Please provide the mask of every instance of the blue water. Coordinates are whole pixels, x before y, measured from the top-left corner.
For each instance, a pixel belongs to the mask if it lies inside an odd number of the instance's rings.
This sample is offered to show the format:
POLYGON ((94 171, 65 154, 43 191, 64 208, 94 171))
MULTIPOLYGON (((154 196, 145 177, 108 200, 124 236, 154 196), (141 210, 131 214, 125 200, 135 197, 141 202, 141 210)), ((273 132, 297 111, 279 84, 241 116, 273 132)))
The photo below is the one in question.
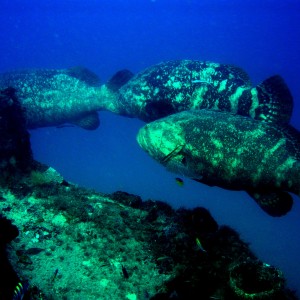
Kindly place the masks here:
MULTIPOLYGON (((119 69, 127 68, 136 72, 161 61, 177 59, 196 59, 235 64, 246 70, 255 85, 273 74, 281 74, 291 89, 295 102, 292 124, 300 130, 300 3, 296 0, 254 0, 250 1, 230 0, 176 0, 90 1, 76 0, 62 1, 2 0, 0 12, 1 27, 0 34, 1 72, 21 68, 65 68, 80 65, 85 66, 97 73, 104 82, 119 69)), ((229 225, 236 229, 261 259, 282 269, 288 279, 289 287, 300 290, 300 199, 296 196, 293 209, 286 217, 270 218, 245 193, 225 191, 218 188, 211 188, 186 179, 183 187, 176 186, 174 174, 169 173, 139 149, 134 137, 143 123, 139 120, 120 117, 107 112, 99 112, 102 127, 92 133, 78 128, 45 128, 31 131, 31 139, 35 158, 54 167, 70 181, 105 192, 122 190, 141 195, 145 199, 152 198, 166 201, 177 207, 206 206, 219 223, 229 225)))

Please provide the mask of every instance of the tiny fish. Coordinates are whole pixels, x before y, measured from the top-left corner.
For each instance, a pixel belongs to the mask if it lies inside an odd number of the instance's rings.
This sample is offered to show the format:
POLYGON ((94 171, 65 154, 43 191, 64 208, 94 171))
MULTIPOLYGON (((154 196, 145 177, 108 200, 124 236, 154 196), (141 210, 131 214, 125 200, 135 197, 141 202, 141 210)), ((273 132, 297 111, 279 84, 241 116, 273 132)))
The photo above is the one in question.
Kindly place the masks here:
POLYGON ((199 238, 196 238, 196 240, 197 248, 203 252, 207 252, 203 247, 201 242, 199 238))
POLYGON ((56 269, 53 274, 51 278, 51 282, 55 282, 54 281, 56 278, 59 270, 57 269, 56 269))
POLYGON ((178 186, 182 187, 183 185, 184 187, 184 183, 183 179, 182 179, 178 177, 176 178, 175 179, 175 180, 178 186))
POLYGON ((22 300, 24 296, 28 289, 29 285, 30 284, 26 283, 22 284, 22 282, 19 282, 16 286, 14 290, 13 300, 22 300))
POLYGON ((125 269, 124 265, 122 265, 122 272, 125 279, 128 279, 129 277, 129 275, 126 268, 125 269))

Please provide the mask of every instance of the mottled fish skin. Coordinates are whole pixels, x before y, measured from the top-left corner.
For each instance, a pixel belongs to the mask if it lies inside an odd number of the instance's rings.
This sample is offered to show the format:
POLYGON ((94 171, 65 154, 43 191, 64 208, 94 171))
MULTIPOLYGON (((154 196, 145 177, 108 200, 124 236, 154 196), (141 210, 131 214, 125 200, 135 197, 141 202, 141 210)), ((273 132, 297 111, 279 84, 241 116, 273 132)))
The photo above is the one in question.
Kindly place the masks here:
POLYGON ((225 112, 219 112, 211 110, 201 110, 197 111, 187 111, 175 114, 150 123, 140 129, 137 138, 139 145, 151 156, 165 166, 171 171, 185 175, 210 186, 216 186, 231 190, 240 190, 251 191, 252 195, 255 191, 276 192, 282 198, 282 192, 291 192, 300 195, 299 133, 293 129, 298 136, 292 139, 281 127, 249 118, 225 112))
POLYGON ((288 123, 291 116, 293 105, 293 99, 286 85, 280 76, 274 76, 266 80, 259 86, 252 88, 248 75, 241 69, 235 66, 210 62, 206 62, 194 60, 178 60, 163 62, 153 66, 139 73, 120 89, 120 94, 118 103, 114 108, 116 113, 127 116, 139 118, 147 122, 152 121, 171 114, 187 110, 196 109, 210 109, 227 111, 265 121, 280 123, 288 123))
POLYGON ((107 110, 121 115, 138 118, 147 122, 181 111, 193 109, 210 109, 227 111, 269 122, 287 124, 291 116, 293 105, 293 100, 288 88, 280 76, 273 76, 256 87, 252 88, 247 74, 241 69, 235 66, 216 63, 190 60, 167 61, 153 66, 139 73, 135 77, 129 70, 122 70, 116 73, 107 83, 100 86, 97 82, 97 76, 85 68, 76 68, 57 70, 46 69, 9 72, 0 75, 0 89, 11 87, 16 88, 16 94, 24 107, 28 128, 34 128, 48 126, 59 126, 66 123, 71 123, 87 129, 94 129, 98 127, 99 123, 97 111, 107 110))
MULTIPOLYGON (((94 77, 90 84, 84 78, 79 78, 73 69, 54 70, 48 69, 41 69, 37 70, 28 70, 9 72, 0 74, 0 88, 3 89, 9 86, 15 88, 17 96, 24 108, 28 129, 47 126, 58 126, 65 123, 72 123, 83 127, 87 129, 94 129, 98 127, 99 121, 96 111, 102 110, 106 99, 114 96, 109 91, 105 86, 99 87, 94 84, 94 77)), ((86 76, 92 77, 89 72, 86 76)))
POLYGON ((96 129, 99 124, 97 111, 107 110, 121 115, 138 118, 147 122, 178 112, 193 109, 208 109, 228 111, 263 121, 282 124, 288 124, 292 113, 293 100, 288 88, 280 76, 273 76, 256 87, 252 88, 248 75, 240 68, 230 65, 190 60, 167 61, 153 66, 139 73, 135 77, 129 70, 122 70, 116 73, 107 83, 100 86, 97 82, 96 75, 84 68, 77 68, 57 70, 46 69, 9 72, 0 75, 0 88, 12 87, 16 89, 16 94, 24 107, 28 128, 34 128, 48 126, 59 126, 66 123, 71 123, 87 129, 96 129))

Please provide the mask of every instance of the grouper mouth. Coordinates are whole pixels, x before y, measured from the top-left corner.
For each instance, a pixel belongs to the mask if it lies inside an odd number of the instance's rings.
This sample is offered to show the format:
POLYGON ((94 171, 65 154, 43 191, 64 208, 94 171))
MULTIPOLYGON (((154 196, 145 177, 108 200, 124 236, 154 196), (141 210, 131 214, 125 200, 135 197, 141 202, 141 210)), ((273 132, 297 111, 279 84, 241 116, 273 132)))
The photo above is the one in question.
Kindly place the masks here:
POLYGON ((137 141, 140 147, 152 157, 159 160, 163 158, 165 156, 159 149, 159 145, 161 138, 161 132, 153 132, 152 127, 150 124, 146 124, 145 126, 140 129, 137 135, 137 141))
MULTIPOLYGON (((181 162, 182 158, 182 153, 185 146, 179 138, 179 135, 172 134, 172 132, 168 127, 169 124, 164 124, 164 126, 157 126, 162 124, 155 121, 146 125, 139 130, 137 137, 137 141, 141 148, 157 161, 163 165, 167 167, 171 165, 177 164, 181 162)), ((174 126, 173 124, 170 126, 174 126)))

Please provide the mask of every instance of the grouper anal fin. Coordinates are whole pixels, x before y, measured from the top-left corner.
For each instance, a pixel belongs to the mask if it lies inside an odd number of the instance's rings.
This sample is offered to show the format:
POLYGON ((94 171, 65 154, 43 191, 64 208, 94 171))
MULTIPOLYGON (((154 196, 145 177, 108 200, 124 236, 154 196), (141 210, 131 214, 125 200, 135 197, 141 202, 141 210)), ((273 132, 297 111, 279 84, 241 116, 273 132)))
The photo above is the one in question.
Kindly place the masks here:
POLYGON ((275 217, 279 217, 284 215, 288 213, 291 209, 293 204, 293 199, 291 195, 287 192, 281 191, 247 191, 247 192, 251 198, 252 197, 265 212, 271 216, 275 217))
POLYGON ((87 130, 94 130, 98 128, 100 124, 100 122, 99 117, 97 112, 91 112, 77 119, 71 120, 73 121, 69 122, 80 127, 87 130))

